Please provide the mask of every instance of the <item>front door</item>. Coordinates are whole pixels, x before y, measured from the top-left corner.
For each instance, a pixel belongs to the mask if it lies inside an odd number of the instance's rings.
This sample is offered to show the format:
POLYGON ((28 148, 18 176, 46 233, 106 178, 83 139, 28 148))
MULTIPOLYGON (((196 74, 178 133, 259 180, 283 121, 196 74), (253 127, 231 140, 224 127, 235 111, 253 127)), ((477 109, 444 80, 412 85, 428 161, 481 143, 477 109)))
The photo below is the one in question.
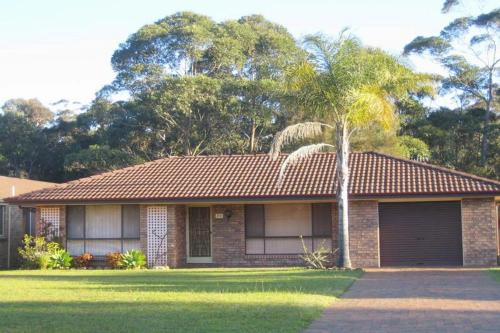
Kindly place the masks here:
POLYGON ((210 207, 190 207, 188 214, 189 221, 188 222, 188 252, 189 256, 188 261, 192 263, 196 263, 211 262, 211 230, 210 207))

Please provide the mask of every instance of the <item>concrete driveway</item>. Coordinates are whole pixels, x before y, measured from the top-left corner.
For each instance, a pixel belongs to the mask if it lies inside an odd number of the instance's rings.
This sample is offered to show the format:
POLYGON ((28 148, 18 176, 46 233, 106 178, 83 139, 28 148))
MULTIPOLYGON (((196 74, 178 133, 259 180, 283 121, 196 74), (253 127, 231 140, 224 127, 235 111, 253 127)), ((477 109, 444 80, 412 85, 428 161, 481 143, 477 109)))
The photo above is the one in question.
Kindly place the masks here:
POLYGON ((310 333, 329 332, 341 333, 382 332, 500 332, 500 285, 489 276, 486 270, 476 269, 444 269, 386 269, 370 270, 343 295, 342 299, 334 303, 319 320, 315 321, 306 332, 310 333))

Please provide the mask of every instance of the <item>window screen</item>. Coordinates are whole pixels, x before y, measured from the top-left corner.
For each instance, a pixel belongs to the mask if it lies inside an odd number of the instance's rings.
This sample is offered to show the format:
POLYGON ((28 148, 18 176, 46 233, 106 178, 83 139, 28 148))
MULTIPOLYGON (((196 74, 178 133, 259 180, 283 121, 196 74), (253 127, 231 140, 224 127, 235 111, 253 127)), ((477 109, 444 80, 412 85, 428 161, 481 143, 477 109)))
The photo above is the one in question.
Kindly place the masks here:
POLYGON ((84 233, 85 211, 85 206, 67 206, 67 222, 68 238, 84 238, 84 233))
POLYGON ((304 246, 310 250, 322 248, 332 249, 332 227, 331 204, 327 203, 309 204, 304 204, 296 203, 291 204, 249 205, 245 206, 245 222, 246 254, 273 254, 277 255, 286 254, 302 254, 304 251, 304 246), (299 236, 303 237, 302 241, 299 236))
POLYGON ((85 252, 89 252, 96 256, 102 256, 110 252, 124 252, 133 249, 140 249, 140 212, 139 205, 90 205, 88 206, 67 206, 67 233, 68 231, 67 245, 68 251, 73 255, 79 255, 85 252))
POLYGON ((6 219, 6 211, 5 206, 0 206, 0 236, 4 236, 4 223, 6 219))
POLYGON ((332 234, 332 218, 331 203, 319 203, 312 205, 312 230, 313 236, 318 237, 330 237, 332 234))
POLYGON ((264 205, 247 205, 245 208, 245 229, 247 237, 264 237, 264 205))
POLYGON ((124 205, 122 209, 123 219, 123 238, 140 238, 140 212, 139 205, 124 205))
POLYGON ((311 236, 311 204, 277 204, 273 205, 265 205, 265 236, 276 236, 280 237, 289 236, 311 236))
POLYGON ((86 227, 85 231, 87 239, 96 238, 121 238, 121 205, 96 205, 94 206, 86 206, 86 211, 85 215, 86 223, 86 227))

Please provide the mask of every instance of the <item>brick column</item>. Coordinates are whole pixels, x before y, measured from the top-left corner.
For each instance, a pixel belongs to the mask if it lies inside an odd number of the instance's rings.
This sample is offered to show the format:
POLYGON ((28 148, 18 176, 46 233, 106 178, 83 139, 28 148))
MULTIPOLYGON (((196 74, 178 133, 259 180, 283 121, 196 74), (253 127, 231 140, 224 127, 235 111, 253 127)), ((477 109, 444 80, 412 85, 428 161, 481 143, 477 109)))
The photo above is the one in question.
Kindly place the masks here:
POLYGON ((212 207, 212 256, 214 264, 222 266, 235 266, 244 264, 245 256, 245 237, 244 214, 244 205, 218 205, 212 207), (223 214, 227 210, 231 210, 232 214, 231 218, 215 219, 216 214, 223 214))
POLYGON ((170 267, 178 267, 184 265, 186 262, 186 209, 184 205, 169 205, 167 209, 167 228, 168 232, 167 239, 167 262, 170 267))
POLYGON ((147 205, 140 205, 140 249, 146 256, 146 257, 148 261, 147 254, 147 205))
POLYGON ((378 201, 349 201, 349 227, 350 253, 351 261, 353 267, 380 267, 379 240, 379 224, 378 201))
POLYGON ((498 249, 497 239, 495 203, 493 198, 486 198, 484 199, 466 199, 462 200, 462 227, 463 249, 463 262, 464 266, 491 266, 496 265, 498 249))

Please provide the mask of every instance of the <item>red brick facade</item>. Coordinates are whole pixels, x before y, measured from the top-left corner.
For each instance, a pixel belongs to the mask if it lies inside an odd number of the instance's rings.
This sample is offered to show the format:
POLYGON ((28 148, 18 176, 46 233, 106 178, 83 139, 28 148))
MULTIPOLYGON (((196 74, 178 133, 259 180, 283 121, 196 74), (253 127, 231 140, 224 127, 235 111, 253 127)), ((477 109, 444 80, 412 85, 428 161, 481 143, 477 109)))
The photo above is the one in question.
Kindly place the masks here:
POLYGON ((462 200, 462 224, 463 246, 463 252, 464 266, 485 265, 495 265, 497 262, 498 247, 497 240, 497 220, 495 203, 493 198, 485 199, 466 199, 462 200))
MULTIPOLYGON (((279 266, 302 265, 304 261, 297 255, 253 255, 246 254, 246 249, 244 213, 244 205, 211 205, 212 227, 212 263, 207 264, 217 266, 279 266), (230 217, 225 216, 226 211, 230 211, 230 217), (219 219, 220 214, 225 217, 219 219)), ((462 225, 464 265, 495 265, 498 253, 497 230, 497 218, 494 198, 485 199, 462 199, 462 225)), ((379 236, 379 225, 378 202, 373 200, 351 201, 349 210, 350 224, 350 248, 351 260, 354 267, 380 267, 379 236)), ((167 205, 167 262, 170 267, 181 267, 187 265, 186 219, 187 206, 183 205, 167 205)), ((140 228, 141 250, 147 254, 147 205, 140 205, 140 228)), ((336 204, 332 208, 332 238, 333 248, 338 248, 338 223, 336 204)), ((66 218, 65 207, 60 205, 60 217, 61 237, 65 236, 66 218)), ((36 211, 37 223, 40 222, 40 206, 36 211)))
POLYGON ((380 267, 379 242, 379 224, 378 201, 351 201, 349 208, 349 223, 350 255, 353 267, 380 267))

